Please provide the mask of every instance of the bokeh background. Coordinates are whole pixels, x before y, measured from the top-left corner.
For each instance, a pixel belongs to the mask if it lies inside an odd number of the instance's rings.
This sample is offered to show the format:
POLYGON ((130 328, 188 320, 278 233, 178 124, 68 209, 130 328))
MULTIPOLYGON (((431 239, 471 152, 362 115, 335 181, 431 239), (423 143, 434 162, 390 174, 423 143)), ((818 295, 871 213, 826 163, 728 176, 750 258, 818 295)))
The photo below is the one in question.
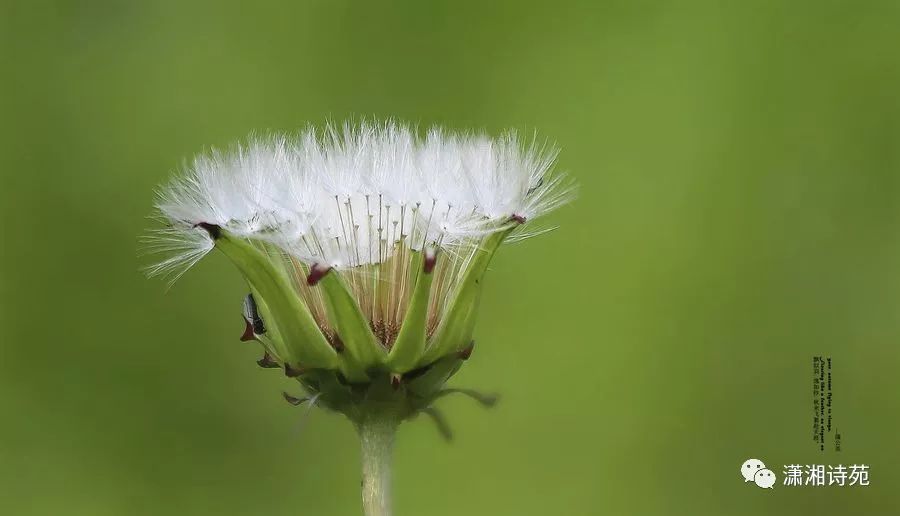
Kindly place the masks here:
POLYGON ((294 383, 254 365, 259 350, 239 342, 242 282, 223 257, 213 254, 168 292, 163 282, 142 277, 137 239, 148 227, 155 186, 195 152, 265 129, 290 129, 353 116, 389 117, 456 128, 533 130, 563 147, 558 163, 582 184, 579 201, 551 217, 559 231, 502 250, 489 273, 474 356, 452 383, 503 394, 501 406, 486 412, 460 398, 443 403, 458 437, 448 446, 424 419, 402 427, 396 452, 396 503, 398 515, 783 515, 894 514, 900 504, 900 391, 900 1, 478 1, 24 1, 1 0, 0 5, 0 290, 0 515, 358 515, 358 450, 351 426, 335 415, 289 407, 279 394, 294 383), (819 353, 834 359, 834 425, 843 435, 843 451, 819 452, 812 440, 811 359, 819 353), (789 464, 870 464, 869 487, 783 487, 782 467, 789 464), (742 482, 738 466, 750 456, 764 460, 780 478, 772 492, 742 482))

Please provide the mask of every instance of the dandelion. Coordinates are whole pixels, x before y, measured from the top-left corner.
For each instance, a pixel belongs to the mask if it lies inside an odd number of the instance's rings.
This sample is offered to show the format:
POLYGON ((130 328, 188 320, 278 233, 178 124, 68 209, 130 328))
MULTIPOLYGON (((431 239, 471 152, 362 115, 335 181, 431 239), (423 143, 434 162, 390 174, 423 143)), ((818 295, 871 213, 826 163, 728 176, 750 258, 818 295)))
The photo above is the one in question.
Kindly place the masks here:
POLYGON ((311 403, 344 414, 356 427, 362 444, 363 502, 366 515, 390 515, 390 458, 396 426, 421 413, 433 419, 443 435, 450 437, 448 424, 433 402, 444 396, 459 392, 489 406, 495 399, 471 390, 445 388, 445 384, 474 350, 472 340, 483 275, 501 243, 529 236, 529 224, 574 198, 574 184, 566 175, 552 171, 556 152, 535 145, 523 146, 513 132, 497 139, 477 134, 455 134, 434 127, 422 135, 402 124, 389 122, 352 124, 289 136, 253 137, 224 151, 215 151, 196 157, 184 173, 161 189, 156 206, 166 227, 148 237, 148 249, 166 254, 148 273, 176 279, 215 248, 229 257, 250 287, 242 308, 246 328, 241 340, 258 342, 263 349, 260 367, 279 369, 299 382, 308 397, 284 396, 292 404, 311 403))

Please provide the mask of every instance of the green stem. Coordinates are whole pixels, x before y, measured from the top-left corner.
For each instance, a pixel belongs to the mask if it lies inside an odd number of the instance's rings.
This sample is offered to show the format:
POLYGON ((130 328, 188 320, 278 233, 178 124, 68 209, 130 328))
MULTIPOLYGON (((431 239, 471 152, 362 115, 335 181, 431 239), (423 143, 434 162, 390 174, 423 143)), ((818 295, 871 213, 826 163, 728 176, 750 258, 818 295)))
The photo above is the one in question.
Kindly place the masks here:
POLYGON ((394 418, 377 415, 370 415, 357 424, 357 428, 361 443, 362 475, 362 499, 365 516, 392 516, 391 491, 392 454, 394 439, 398 423, 394 418))

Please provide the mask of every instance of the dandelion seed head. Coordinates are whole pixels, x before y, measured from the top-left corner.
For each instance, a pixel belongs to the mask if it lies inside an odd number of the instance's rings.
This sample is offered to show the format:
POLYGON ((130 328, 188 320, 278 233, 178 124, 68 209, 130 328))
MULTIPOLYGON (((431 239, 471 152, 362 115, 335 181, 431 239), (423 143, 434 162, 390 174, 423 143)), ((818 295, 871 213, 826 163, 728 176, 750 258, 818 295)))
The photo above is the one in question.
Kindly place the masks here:
MULTIPOLYGON (((167 228, 148 238, 147 250, 168 255, 148 271, 176 279, 215 247, 211 237, 196 225, 214 225, 233 236, 241 237, 273 254, 283 255, 286 270, 293 271, 302 294, 306 275, 314 267, 330 267, 349 273, 347 282, 374 326, 389 340, 399 324, 411 290, 409 277, 414 253, 433 248, 446 256, 446 264, 437 268, 435 282, 443 291, 433 295, 430 312, 437 315, 485 237, 516 226, 512 241, 543 232, 521 228, 574 198, 575 185, 566 175, 553 170, 557 149, 547 145, 524 145, 516 133, 509 132, 495 139, 479 133, 456 133, 435 126, 422 132, 395 121, 371 121, 307 129, 297 134, 254 135, 225 149, 215 149, 197 156, 159 192, 156 206, 167 228)), ((320 321, 325 319, 320 297, 308 292, 311 309, 320 321)))

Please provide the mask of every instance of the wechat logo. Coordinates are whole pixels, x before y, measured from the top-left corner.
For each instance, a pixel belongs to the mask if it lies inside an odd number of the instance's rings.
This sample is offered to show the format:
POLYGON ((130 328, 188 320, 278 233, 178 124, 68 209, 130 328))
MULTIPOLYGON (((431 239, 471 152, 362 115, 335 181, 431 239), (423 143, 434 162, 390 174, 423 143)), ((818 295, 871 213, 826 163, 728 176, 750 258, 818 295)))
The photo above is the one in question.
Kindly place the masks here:
POLYGON ((757 459, 747 459, 741 466, 741 473, 746 482, 754 482, 758 487, 772 489, 776 481, 776 477, 773 471, 767 469, 764 463, 757 459))

